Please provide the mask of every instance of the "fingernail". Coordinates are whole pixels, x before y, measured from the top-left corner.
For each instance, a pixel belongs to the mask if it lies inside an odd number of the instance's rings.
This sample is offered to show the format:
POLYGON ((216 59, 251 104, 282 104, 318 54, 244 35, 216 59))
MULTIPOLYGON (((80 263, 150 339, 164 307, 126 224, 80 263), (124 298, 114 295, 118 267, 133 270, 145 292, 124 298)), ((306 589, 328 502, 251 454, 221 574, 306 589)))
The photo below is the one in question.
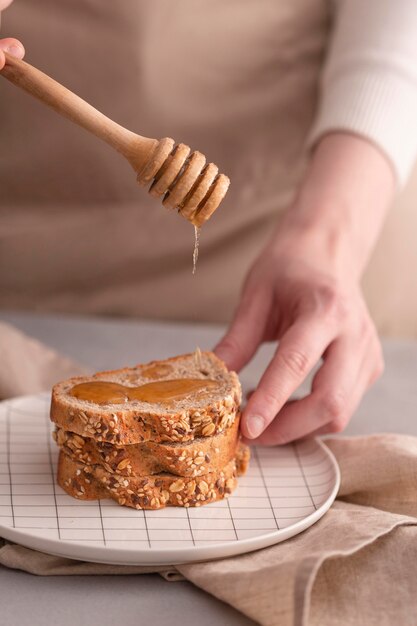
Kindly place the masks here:
POLYGON ((15 44, 13 44, 8 47, 4 50, 13 56, 18 58, 22 58, 24 54, 23 48, 22 47, 15 44))
POLYGON ((263 431, 265 426, 265 422, 263 417, 254 415, 247 419, 246 424, 246 429, 248 433, 249 437, 253 439, 258 437, 263 431))

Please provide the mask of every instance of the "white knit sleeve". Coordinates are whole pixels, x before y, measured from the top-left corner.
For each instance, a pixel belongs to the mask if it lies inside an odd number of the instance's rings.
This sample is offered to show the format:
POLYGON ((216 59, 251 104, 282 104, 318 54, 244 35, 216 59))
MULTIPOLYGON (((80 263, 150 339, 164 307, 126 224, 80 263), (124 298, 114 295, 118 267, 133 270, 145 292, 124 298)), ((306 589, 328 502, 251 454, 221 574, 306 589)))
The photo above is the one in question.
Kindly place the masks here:
POLYGON ((312 146, 322 135, 335 130, 347 130, 367 138, 379 147, 390 160, 397 174, 400 187, 404 184, 417 155, 417 0, 339 0, 335 5, 334 27, 322 78, 319 106, 308 143, 312 146))

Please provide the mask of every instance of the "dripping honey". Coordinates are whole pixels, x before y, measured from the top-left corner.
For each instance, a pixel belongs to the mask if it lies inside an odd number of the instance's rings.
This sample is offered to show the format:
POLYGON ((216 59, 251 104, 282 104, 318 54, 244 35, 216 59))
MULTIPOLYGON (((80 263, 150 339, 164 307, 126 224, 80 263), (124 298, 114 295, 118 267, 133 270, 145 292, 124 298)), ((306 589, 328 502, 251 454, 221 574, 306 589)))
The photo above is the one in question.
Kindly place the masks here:
POLYGON ((194 240, 193 261, 193 271, 192 269, 193 276, 196 272, 197 262, 198 261, 199 249, 200 233, 201 229, 199 227, 195 226, 194 227, 194 240))

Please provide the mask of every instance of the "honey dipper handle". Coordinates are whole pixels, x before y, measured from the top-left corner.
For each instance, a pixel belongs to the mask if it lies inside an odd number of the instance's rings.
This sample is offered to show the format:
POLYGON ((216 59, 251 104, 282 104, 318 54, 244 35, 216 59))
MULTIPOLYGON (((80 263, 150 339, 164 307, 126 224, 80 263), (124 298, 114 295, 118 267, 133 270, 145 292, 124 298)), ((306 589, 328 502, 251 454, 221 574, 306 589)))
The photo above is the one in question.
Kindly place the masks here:
POLYGON ((11 82, 53 109, 61 115, 87 130, 113 147, 127 158, 136 171, 139 171, 147 160, 151 152, 157 145, 158 141, 140 136, 126 129, 104 115, 74 93, 44 73, 24 61, 15 58, 6 53, 6 64, 0 73, 11 82))

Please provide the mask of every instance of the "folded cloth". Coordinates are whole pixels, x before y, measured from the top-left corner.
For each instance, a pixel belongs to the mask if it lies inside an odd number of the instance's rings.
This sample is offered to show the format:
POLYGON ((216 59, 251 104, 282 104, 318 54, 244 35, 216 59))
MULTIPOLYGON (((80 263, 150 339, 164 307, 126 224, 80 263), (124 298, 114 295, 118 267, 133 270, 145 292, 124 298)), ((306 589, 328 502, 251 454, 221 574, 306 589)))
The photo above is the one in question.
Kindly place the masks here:
MULTIPOLYGON (((319 522, 303 533, 283 543, 244 555, 208 562, 156 567, 117 566, 81 562, 45 554, 4 541, 0 542, 0 565, 42 575, 101 574, 126 574, 158 572, 168 580, 187 579, 264 626, 328 626, 387 625, 416 626, 417 616, 417 437, 391 434, 352 438, 333 438, 326 441, 339 463, 342 476, 341 488, 335 504, 319 522)), ((79 367, 13 329, 0 324, 0 341, 2 356, 0 363, 0 390, 3 395, 16 395, 26 390, 32 392, 49 388, 57 378, 79 373, 79 367)))
POLYGON ((87 369, 65 357, 33 338, 25 335, 7 323, 0 322, 0 399, 47 390, 56 382, 72 376, 87 373, 87 369))

